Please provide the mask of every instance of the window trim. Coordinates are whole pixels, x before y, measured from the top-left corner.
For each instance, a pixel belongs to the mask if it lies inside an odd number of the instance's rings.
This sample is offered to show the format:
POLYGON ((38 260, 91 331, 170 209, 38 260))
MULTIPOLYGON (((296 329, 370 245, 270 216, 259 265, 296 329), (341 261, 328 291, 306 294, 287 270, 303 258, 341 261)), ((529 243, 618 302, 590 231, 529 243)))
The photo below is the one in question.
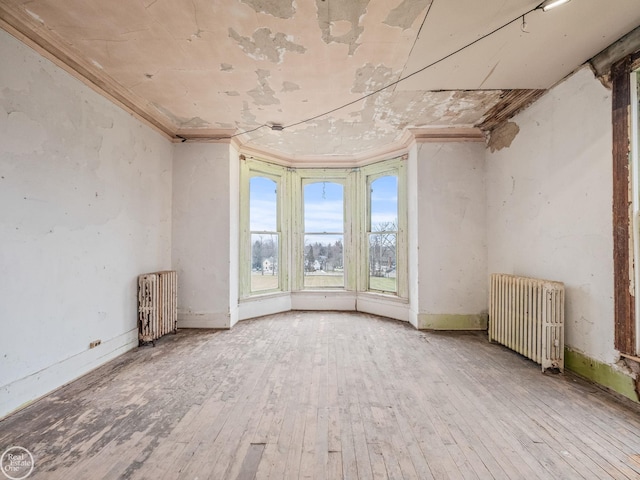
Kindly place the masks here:
MULTIPOLYGON (((640 286, 640 268, 635 267, 640 257, 640 67, 636 70, 633 70, 630 75, 630 101, 631 113, 630 117, 631 121, 630 126, 630 160, 632 180, 632 211, 631 226, 633 233, 634 257, 634 291, 640 286)), ((637 355, 640 350, 640 335, 637 334, 640 330, 640 295, 636 294, 634 305, 635 328, 634 332, 635 340, 635 350, 634 355, 637 355)))

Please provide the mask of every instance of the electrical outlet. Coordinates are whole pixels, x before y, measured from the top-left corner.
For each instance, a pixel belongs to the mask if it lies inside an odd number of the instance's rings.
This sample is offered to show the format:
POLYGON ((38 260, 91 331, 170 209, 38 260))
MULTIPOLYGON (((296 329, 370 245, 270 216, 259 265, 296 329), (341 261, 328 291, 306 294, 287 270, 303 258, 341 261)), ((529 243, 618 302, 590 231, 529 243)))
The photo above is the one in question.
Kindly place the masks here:
POLYGON ((97 339, 99 340, 92 341, 89 346, 90 349, 94 348, 101 344, 101 340, 97 339))

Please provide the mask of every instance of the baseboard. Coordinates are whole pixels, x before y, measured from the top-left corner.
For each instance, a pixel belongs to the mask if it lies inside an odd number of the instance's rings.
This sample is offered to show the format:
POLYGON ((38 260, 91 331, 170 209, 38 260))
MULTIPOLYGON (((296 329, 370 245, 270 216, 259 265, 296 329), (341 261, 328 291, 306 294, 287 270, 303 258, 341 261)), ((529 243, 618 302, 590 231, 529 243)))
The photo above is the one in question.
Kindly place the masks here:
POLYGON ((292 292, 291 297, 291 310, 297 310, 328 311, 356 311, 356 292, 324 290, 326 291, 300 291, 292 292))
POLYGON ((578 375, 607 388, 636 402, 640 402, 638 395, 635 390, 635 380, 630 376, 610 365, 591 358, 581 353, 565 347, 565 368, 572 371, 578 375))
POLYGON ((439 330, 487 330, 488 318, 486 314, 424 314, 418 314, 418 329, 439 330))
POLYGON ((230 315, 227 313, 182 313, 178 312, 178 328, 228 329, 231 329, 230 320, 230 315))
POLYGON ((138 332, 137 328, 103 342, 95 348, 86 350, 45 368, 26 377, 14 381, 0 388, 0 418, 20 409, 42 397, 126 352, 138 346, 138 332))
POLYGON ((357 296, 357 311, 367 313, 378 315, 402 321, 409 322, 410 318, 410 307, 408 302, 404 300, 393 298, 386 298, 382 295, 362 293, 357 296))
POLYGON ((238 307, 238 320, 245 320, 278 313, 291 311, 291 295, 288 293, 284 294, 280 293, 270 295, 258 296, 242 300, 238 307))

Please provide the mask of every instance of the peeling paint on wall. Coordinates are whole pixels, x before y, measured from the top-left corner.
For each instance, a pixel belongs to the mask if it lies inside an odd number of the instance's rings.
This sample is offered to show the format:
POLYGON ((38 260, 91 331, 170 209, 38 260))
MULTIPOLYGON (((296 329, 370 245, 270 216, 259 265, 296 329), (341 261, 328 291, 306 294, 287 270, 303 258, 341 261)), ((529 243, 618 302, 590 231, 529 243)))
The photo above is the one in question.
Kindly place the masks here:
POLYGON ((255 88, 247 92, 254 100, 255 105, 268 105, 279 104, 280 100, 275 97, 275 91, 270 86, 267 79, 269 78, 270 74, 269 70, 259 69, 256 72, 258 79, 258 86, 255 88))
POLYGON ((344 44, 349 46, 349 55, 353 55, 359 45, 357 41, 364 30, 360 23, 361 19, 366 13, 369 0, 356 0, 345 2, 331 2, 323 0, 316 0, 318 16, 318 21, 322 34, 323 41, 328 44, 335 42, 344 44), (351 27, 346 33, 338 35, 333 35, 331 26, 341 21, 346 21, 350 23, 351 27))
POLYGON ((221 63, 220 66, 220 70, 224 72, 229 72, 233 71, 233 65, 225 63, 221 63))
POLYGON ((229 96, 238 96, 240 95, 239 92, 235 91, 225 91, 224 93, 229 96))
POLYGON ((509 147, 521 129, 519 127, 515 122, 508 121, 500 125, 491 131, 488 143, 489 149, 493 152, 509 147))
POLYGON ((411 27, 416 18, 432 3, 432 0, 403 0, 403 2, 391 11, 383 23, 384 23, 390 26, 399 27, 405 30, 411 27))
POLYGON ((257 60, 267 60, 276 63, 281 63, 285 52, 292 52, 302 54, 306 52, 306 48, 291 41, 292 37, 280 32, 273 34, 269 28, 264 27, 258 29, 253 33, 252 38, 242 36, 232 28, 229 28, 229 36, 235 40, 243 51, 251 58, 257 60))
POLYGON ((295 8, 292 0, 240 0, 249 6, 259 13, 265 13, 280 18, 285 19, 292 18, 295 12, 295 8))

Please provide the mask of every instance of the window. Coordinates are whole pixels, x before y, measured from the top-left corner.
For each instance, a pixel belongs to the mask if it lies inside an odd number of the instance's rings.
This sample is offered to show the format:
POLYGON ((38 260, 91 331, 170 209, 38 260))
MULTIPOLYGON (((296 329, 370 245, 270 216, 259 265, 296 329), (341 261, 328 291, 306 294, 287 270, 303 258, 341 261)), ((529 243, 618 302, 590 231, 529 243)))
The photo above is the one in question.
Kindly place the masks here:
POLYGON ((245 298, 256 295, 281 291, 285 288, 286 277, 282 275, 287 269, 287 257, 282 255, 284 245, 287 241, 286 202, 282 201, 285 191, 285 176, 286 170, 281 167, 259 162, 249 162, 243 159, 241 169, 242 180, 240 189, 241 201, 240 221, 241 229, 240 268, 240 297, 245 298))
POLYGON ((405 175, 405 162, 397 159, 369 165, 361 169, 361 187, 364 191, 362 196, 363 212, 362 231, 362 249, 360 274, 361 278, 360 286, 361 290, 393 295, 408 299, 407 256, 406 220, 405 175))
POLYGON ((279 258, 279 239, 277 207, 277 182, 267 177, 255 176, 250 179, 249 203, 250 207, 251 264, 251 274, 250 289, 252 293, 268 290, 274 290, 279 288, 278 262, 279 258))
POLYGON ((241 199, 240 298, 245 299, 255 296, 290 291, 334 289, 356 292, 370 292, 407 299, 406 209, 404 172, 405 162, 400 159, 389 160, 358 168, 290 168, 241 157, 241 199))
POLYGON ((396 256, 398 232, 398 180, 396 175, 385 175, 368 182, 369 199, 368 222, 367 234, 368 238, 368 289, 382 292, 397 293, 397 260, 396 256))
POLYGON ((339 183, 323 181, 305 184, 303 191, 304 212, 303 283, 304 288, 344 287, 344 187, 339 183))

